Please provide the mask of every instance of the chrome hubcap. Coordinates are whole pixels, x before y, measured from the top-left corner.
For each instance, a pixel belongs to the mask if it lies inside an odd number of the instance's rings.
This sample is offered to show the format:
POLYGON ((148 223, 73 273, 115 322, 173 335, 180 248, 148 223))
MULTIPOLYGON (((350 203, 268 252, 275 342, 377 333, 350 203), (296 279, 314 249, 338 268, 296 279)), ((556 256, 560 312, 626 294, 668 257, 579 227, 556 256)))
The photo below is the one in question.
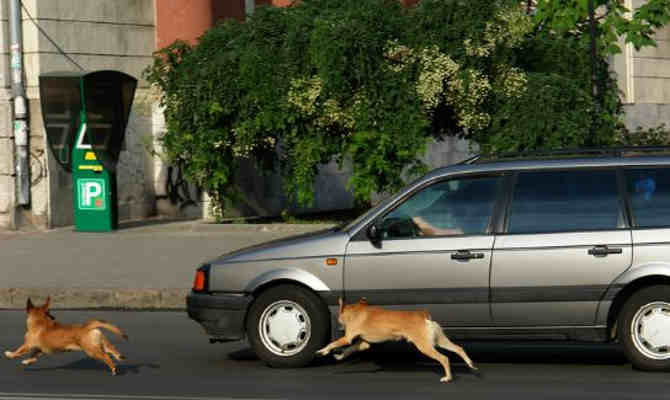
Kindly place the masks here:
POLYGON ((631 327, 631 333, 634 345, 638 350, 647 357, 658 360, 670 359, 670 303, 662 302, 654 302, 641 307, 633 317, 631 327))
POLYGON ((305 346, 309 340, 311 332, 311 326, 309 317, 306 311, 298 304, 289 300, 281 300, 269 305, 264 311, 259 321, 259 327, 260 337, 265 347, 275 354, 281 356, 291 356, 300 352, 305 346))

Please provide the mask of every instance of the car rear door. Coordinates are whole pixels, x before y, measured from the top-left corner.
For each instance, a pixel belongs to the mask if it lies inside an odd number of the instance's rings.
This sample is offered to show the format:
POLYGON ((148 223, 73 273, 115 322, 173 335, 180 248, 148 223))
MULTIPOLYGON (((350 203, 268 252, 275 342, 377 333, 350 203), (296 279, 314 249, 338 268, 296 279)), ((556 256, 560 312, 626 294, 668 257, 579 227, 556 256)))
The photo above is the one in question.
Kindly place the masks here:
POLYGON ((427 309, 433 318, 444 326, 473 326, 490 324, 489 293, 490 262, 494 239, 491 230, 491 223, 502 180, 502 176, 480 176, 453 179, 432 184, 414 193, 397 207, 378 218, 377 223, 382 235, 381 241, 374 243, 364 233, 356 235, 348 245, 345 258, 344 284, 347 301, 355 301, 365 296, 370 304, 407 309, 418 308, 427 309), (422 229, 411 221, 420 216, 422 229))
POLYGON ((623 185, 616 168, 604 169, 580 169, 519 172, 509 196, 511 202, 508 208, 504 233, 497 236, 493 254, 491 282, 492 288, 492 313, 495 326, 564 326, 593 324, 599 302, 611 282, 631 265, 632 255, 631 233, 625 221, 624 202, 620 193, 623 185))

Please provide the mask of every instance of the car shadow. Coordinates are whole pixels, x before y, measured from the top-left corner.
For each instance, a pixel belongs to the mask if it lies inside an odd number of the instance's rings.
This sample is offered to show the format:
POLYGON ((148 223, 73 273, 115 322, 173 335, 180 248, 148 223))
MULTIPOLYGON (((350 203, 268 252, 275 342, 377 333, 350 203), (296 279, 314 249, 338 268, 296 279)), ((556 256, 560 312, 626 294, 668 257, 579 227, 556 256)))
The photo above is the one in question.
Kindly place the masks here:
MULTIPOLYGON (((619 345, 613 344, 583 343, 567 342, 497 342, 458 342, 476 365, 483 364, 562 364, 585 365, 622 365, 628 363, 619 345)), ((418 352, 412 344, 405 342, 391 342, 373 345, 369 350, 352 355, 344 361, 337 361, 331 356, 315 358, 310 367, 330 366, 340 363, 345 363, 353 368, 336 372, 340 374, 375 373, 385 371, 407 372, 421 370, 431 371, 440 376, 443 371, 437 362, 418 352)), ((456 374, 471 374, 482 377, 483 371, 472 371, 457 354, 438 349, 449 358, 452 370, 456 374)), ((250 362, 259 360, 253 350, 247 347, 228 353, 228 358, 235 361, 250 362)))
MULTIPOLYGON (((33 372, 53 370, 100 370, 109 373, 109 368, 102 362, 88 358, 84 358, 64 365, 49 367, 43 367, 29 366, 24 369, 27 372, 33 372)), ((135 374, 139 374, 142 369, 146 368, 155 369, 159 369, 160 365, 156 363, 129 363, 131 364, 121 363, 116 365, 117 371, 117 375, 135 374)))

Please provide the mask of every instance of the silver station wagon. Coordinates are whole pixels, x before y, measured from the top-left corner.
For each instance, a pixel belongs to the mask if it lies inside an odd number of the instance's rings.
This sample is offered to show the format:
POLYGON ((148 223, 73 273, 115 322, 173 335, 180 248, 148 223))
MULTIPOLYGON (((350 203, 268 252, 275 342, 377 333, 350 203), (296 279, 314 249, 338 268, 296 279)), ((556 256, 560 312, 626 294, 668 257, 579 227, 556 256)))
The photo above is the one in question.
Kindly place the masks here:
POLYGON ((492 159, 475 158, 432 171, 345 226, 267 243, 228 253, 200 267, 187 302, 188 315, 204 327, 212 342, 247 339, 259 357, 272 366, 295 367, 306 365, 337 332, 337 299, 341 296, 349 303, 365 297, 370 304, 403 309, 426 309, 453 339, 546 339, 620 342, 633 367, 646 370, 670 369, 670 152, 668 148, 617 148, 492 159))

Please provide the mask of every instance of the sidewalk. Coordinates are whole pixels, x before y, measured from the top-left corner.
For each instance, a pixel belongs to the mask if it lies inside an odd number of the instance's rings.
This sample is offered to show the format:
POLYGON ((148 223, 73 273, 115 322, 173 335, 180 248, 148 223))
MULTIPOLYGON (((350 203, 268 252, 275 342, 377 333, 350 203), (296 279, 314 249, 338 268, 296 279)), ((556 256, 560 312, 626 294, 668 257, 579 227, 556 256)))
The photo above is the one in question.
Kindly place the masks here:
POLYGON ((196 269, 201 263, 235 249, 282 237, 326 228, 331 225, 287 224, 211 224, 200 221, 153 221, 122 223, 118 231, 106 233, 75 233, 72 227, 42 232, 0 232, 0 309, 24 309, 28 296, 39 303, 51 295, 52 308, 84 308, 185 309, 185 295, 190 289, 196 269))

